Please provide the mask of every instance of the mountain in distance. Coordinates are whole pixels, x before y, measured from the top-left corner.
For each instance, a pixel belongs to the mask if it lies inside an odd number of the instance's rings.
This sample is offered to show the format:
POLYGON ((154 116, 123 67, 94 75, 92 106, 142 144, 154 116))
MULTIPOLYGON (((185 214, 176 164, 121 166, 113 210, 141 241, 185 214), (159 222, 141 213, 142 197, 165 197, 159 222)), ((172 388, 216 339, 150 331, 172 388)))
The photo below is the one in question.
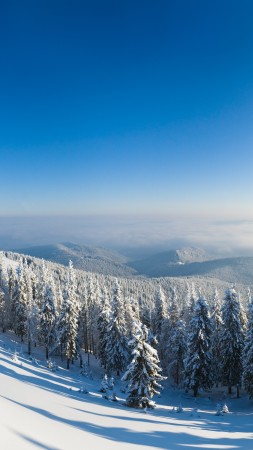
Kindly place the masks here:
POLYGON ((253 257, 245 256, 239 257, 217 258, 208 254, 202 249, 189 247, 177 250, 173 250, 156 254, 142 260, 132 261, 129 265, 139 273, 148 277, 191 277, 195 276, 213 278, 219 279, 226 282, 233 283, 241 283, 251 285, 253 281, 253 257))
POLYGON ((136 273, 135 269, 130 267, 126 263, 126 258, 115 251, 113 251, 100 247, 81 245, 67 242, 59 244, 35 246, 13 250, 17 253, 34 257, 40 258, 67 266, 70 260, 72 261, 75 268, 89 272, 100 273, 100 274, 125 277, 134 276, 136 273))
POLYGON ((40 258, 67 266, 71 259, 75 268, 91 272, 118 277, 144 277, 151 278, 168 277, 181 278, 190 277, 213 278, 221 280, 228 283, 240 283, 248 286, 253 284, 253 257, 248 256, 219 258, 209 254, 204 250, 199 248, 189 247, 157 253, 142 259, 132 261, 118 252, 99 247, 90 246, 71 243, 64 243, 60 244, 36 246, 15 250, 15 252, 34 257, 40 258))

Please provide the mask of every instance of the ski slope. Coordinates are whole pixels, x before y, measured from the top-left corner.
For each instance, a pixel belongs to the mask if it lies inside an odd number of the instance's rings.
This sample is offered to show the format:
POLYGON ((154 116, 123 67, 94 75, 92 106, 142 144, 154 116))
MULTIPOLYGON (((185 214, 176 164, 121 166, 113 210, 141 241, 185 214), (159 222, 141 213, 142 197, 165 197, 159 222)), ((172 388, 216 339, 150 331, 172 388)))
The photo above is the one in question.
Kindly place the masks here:
POLYGON ((123 395, 120 391, 121 382, 117 381, 115 391, 119 401, 115 402, 104 399, 99 391, 101 374, 97 362, 93 361, 92 372, 82 376, 76 364, 68 372, 62 365, 56 373, 48 369, 42 351, 36 348, 35 359, 28 358, 25 343, 22 347, 13 334, 0 334, 0 424, 1 450, 33 450, 37 449, 54 450, 93 450, 100 449, 104 450, 167 449, 173 450, 206 449, 253 449, 253 403, 246 398, 225 400, 231 412, 222 416, 215 416, 217 395, 210 398, 206 395, 195 401, 189 394, 166 388, 161 397, 157 399, 157 409, 146 412, 127 408, 124 404, 123 395), (181 403, 184 411, 177 413, 172 410, 181 403), (90 393, 80 392, 85 386, 90 393))

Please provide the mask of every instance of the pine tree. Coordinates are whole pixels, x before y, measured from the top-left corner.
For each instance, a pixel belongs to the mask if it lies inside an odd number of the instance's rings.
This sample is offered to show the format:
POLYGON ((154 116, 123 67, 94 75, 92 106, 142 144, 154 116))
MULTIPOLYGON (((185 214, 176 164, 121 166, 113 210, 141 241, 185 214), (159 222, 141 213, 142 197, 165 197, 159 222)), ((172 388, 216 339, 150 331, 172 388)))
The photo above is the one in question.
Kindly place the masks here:
POLYGON ((56 315, 54 294, 53 281, 51 277, 47 276, 45 282, 43 295, 40 314, 40 324, 39 322, 40 330, 40 334, 41 342, 44 344, 46 352, 46 359, 50 358, 49 357, 49 350, 55 342, 56 338, 56 315))
POLYGON ((123 381, 129 381, 128 390, 128 396, 126 402, 128 406, 136 408, 153 408, 155 404, 151 399, 154 394, 159 394, 158 389, 160 387, 159 382, 166 379, 160 374, 161 370, 158 365, 159 363, 157 352, 148 342, 148 330, 144 324, 137 332, 134 338, 135 344, 135 348, 133 352, 133 360, 129 365, 126 372, 122 378, 123 381))
POLYGON ((16 287, 17 280, 16 273, 13 267, 9 265, 8 270, 8 283, 9 303, 9 328, 15 330, 15 309, 14 298, 14 294, 16 287))
POLYGON ((248 317, 249 317, 247 330, 245 342, 245 346, 243 354, 243 379, 246 390, 251 398, 253 397, 253 297, 248 306, 248 317))
POLYGON ((37 335, 38 319, 38 311, 36 306, 34 302, 33 294, 32 279, 32 271, 28 266, 25 260, 24 267, 24 272, 26 288, 26 311, 25 332, 27 337, 28 349, 28 354, 31 354, 31 348, 32 344, 35 340, 37 335))
POLYGON ((172 291, 171 302, 170 300, 168 311, 168 316, 167 320, 164 320, 160 340, 163 350, 162 353, 164 356, 164 363, 166 360, 166 367, 170 368, 173 366, 172 362, 174 358, 172 351, 174 337, 175 329, 180 317, 178 305, 178 300, 175 288, 173 288, 172 291))
POLYGON ((212 366, 213 366, 212 370, 214 382, 217 386, 221 381, 222 375, 221 352, 221 347, 222 343, 221 340, 221 336, 223 325, 221 309, 221 305, 217 289, 214 293, 212 312, 211 318, 212 330, 211 346, 212 350, 212 366))
POLYGON ((8 326, 8 322, 10 318, 10 301, 8 283, 9 278, 6 263, 6 259, 3 253, 4 252, 0 252, 0 323, 2 330, 2 332, 5 332, 8 326))
POLYGON ((28 295, 26 283, 25 271, 24 266, 22 262, 20 262, 17 272, 18 274, 17 284, 15 288, 14 297, 15 310, 16 326, 16 331, 17 335, 21 337, 21 342, 23 342, 26 331, 27 307, 29 301, 28 299, 28 295))
POLYGON ((107 368, 107 352, 108 334, 108 329, 110 321, 111 311, 107 292, 104 292, 102 296, 101 306, 101 310, 97 321, 99 333, 99 356, 102 367, 106 370, 107 368))
POLYGON ((196 397, 200 388, 208 389, 212 386, 211 369, 211 323, 207 304, 205 300, 200 296, 196 302, 194 314, 190 324, 190 331, 187 348, 187 356, 185 362, 185 381, 186 387, 193 390, 194 397, 196 397))
POLYGON ((155 308, 153 312, 152 327, 152 331, 157 337, 159 341, 160 339, 164 321, 168 318, 168 316, 166 304, 165 299, 165 295, 161 287, 160 286, 157 292, 156 291, 155 302, 155 308))
POLYGON ((78 328, 79 306, 77 299, 76 292, 76 280, 72 262, 70 260, 67 277, 67 280, 63 294, 63 299, 62 310, 59 316, 58 321, 58 338, 61 344, 62 349, 64 349, 64 353, 66 357, 67 369, 69 369, 70 364, 70 360, 74 361, 77 353, 77 338, 78 328))
POLYGON ((187 341, 186 328, 185 324, 183 320, 178 320, 175 325, 172 331, 170 338, 168 351, 170 356, 169 359, 169 364, 168 371, 173 380, 177 386, 183 382, 184 370, 184 362, 186 354, 187 346, 187 341))
POLYGON ((117 280, 116 280, 113 288, 112 305, 112 311, 107 331, 108 331, 108 339, 106 347, 107 361, 107 369, 110 371, 115 371, 118 375, 125 369, 129 359, 129 349, 126 334, 126 328, 124 310, 124 306, 121 289, 117 280))
POLYGON ((228 393, 231 394, 233 386, 237 386, 237 394, 239 397, 239 388, 241 381, 242 373, 243 369, 242 364, 242 356, 244 341, 243 327, 241 321, 241 312, 240 303, 236 292, 234 288, 226 290, 224 302, 222 309, 222 313, 223 327, 221 335, 221 354, 222 370, 223 382, 228 388, 228 393))

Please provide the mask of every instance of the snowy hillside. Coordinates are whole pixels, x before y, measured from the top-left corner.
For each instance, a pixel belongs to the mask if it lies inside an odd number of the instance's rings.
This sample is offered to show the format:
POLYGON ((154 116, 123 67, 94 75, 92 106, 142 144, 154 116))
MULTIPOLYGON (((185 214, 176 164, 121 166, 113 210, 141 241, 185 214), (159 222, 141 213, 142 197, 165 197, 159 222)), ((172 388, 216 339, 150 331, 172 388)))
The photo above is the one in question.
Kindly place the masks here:
POLYGON ((72 366, 69 372, 60 366, 56 373, 48 369, 39 349, 29 358, 25 351, 26 347, 19 344, 13 334, 0 334, 0 402, 1 418, 0 422, 1 446, 4 450, 28 450, 43 449, 47 450, 92 449, 97 450, 101 448, 111 450, 136 449, 164 449, 173 450, 193 448, 224 449, 253 449, 252 419, 253 413, 253 403, 246 399, 222 398, 222 392, 215 393, 211 398, 204 394, 195 402, 191 396, 179 391, 168 389, 157 401, 157 408, 148 413, 128 408, 124 405, 123 395, 120 391, 121 382, 117 380, 114 390, 120 399, 117 403, 104 399, 99 391, 101 375, 95 359, 86 376, 80 375, 78 367, 72 366), (220 416, 215 415, 217 401, 226 402, 230 412, 220 416), (89 393, 80 392, 85 385, 89 393), (184 411, 175 412, 181 404, 184 411))

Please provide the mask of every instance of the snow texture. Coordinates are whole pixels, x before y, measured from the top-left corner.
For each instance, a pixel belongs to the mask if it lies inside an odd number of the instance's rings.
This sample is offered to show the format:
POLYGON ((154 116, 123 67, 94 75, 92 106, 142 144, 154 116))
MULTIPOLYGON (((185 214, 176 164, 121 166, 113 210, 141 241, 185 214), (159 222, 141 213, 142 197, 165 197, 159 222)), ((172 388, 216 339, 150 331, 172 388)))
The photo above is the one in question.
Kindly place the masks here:
POLYGON ((62 367, 54 372, 47 368, 43 349, 37 348, 33 358, 27 356, 27 344, 19 344, 12 333, 0 334, 0 425, 1 449, 6 450, 68 450, 72 448, 79 450, 87 449, 91 450, 137 450, 166 449, 170 450, 191 449, 253 449, 253 432, 252 425, 253 403, 245 397, 240 399, 227 398, 222 404, 226 401, 230 413, 216 416, 218 398, 209 398, 201 396, 195 402, 191 397, 177 390, 167 389, 159 400, 155 410, 143 411, 125 407, 120 390, 120 381, 116 380, 115 391, 119 401, 115 402, 104 399, 99 391, 101 380, 101 369, 96 364, 96 359, 92 360, 93 379, 81 376, 76 364, 68 371, 62 367), (174 414, 173 409, 177 413, 177 407, 181 410, 180 414, 174 414))

